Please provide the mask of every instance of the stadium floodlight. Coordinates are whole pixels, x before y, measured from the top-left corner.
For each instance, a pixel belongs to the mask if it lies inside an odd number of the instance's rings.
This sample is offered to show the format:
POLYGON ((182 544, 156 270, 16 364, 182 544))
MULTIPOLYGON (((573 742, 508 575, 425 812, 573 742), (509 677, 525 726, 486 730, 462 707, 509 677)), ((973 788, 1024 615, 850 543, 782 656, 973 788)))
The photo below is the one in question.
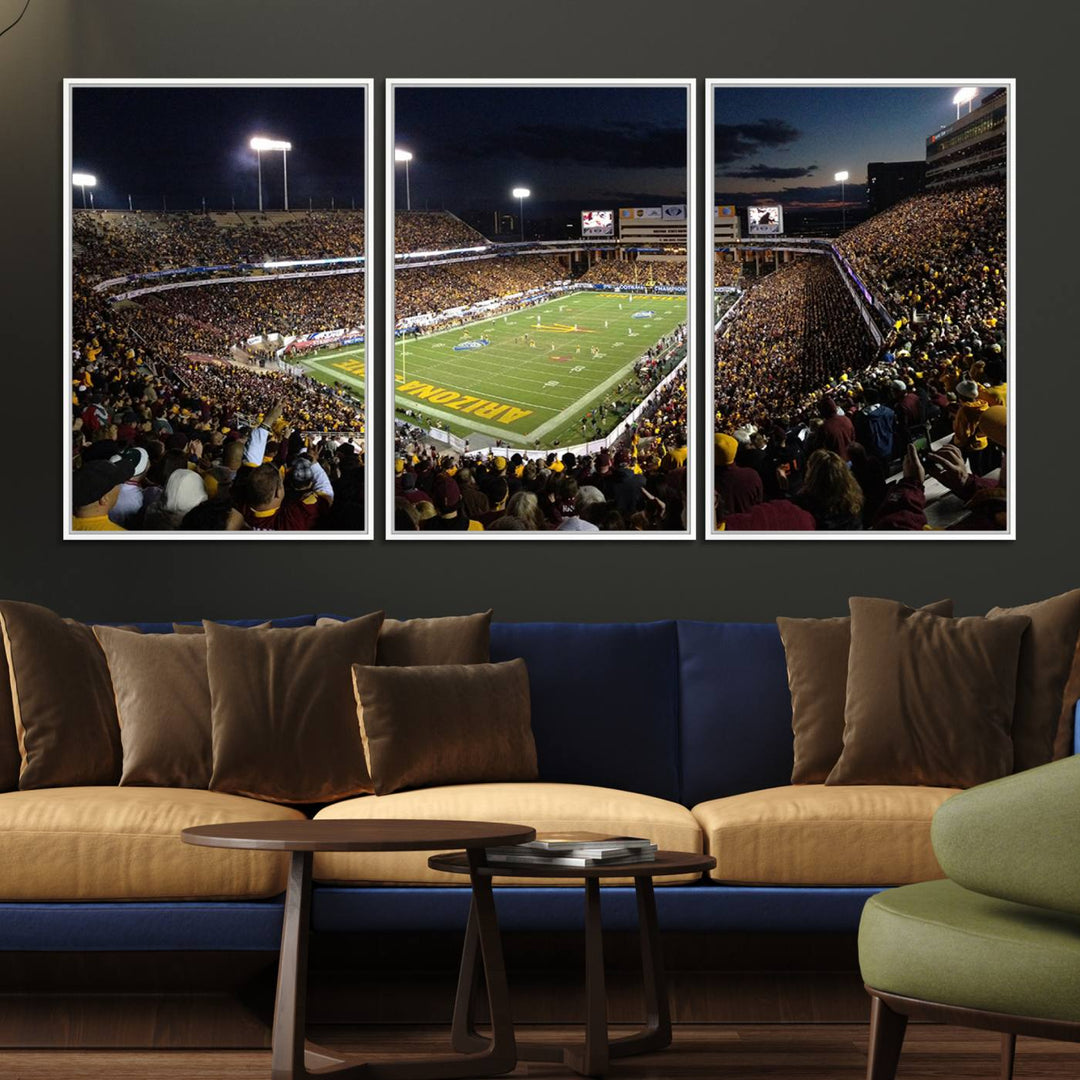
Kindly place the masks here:
MULTIPOLYGON (((83 208, 87 209, 87 188, 93 188, 97 183, 96 178, 93 174, 78 172, 73 172, 71 179, 73 185, 78 186, 82 189, 82 194, 83 208)), ((91 189, 90 198, 90 204, 92 209, 93 199, 93 193, 91 189)))
POLYGON ((257 157, 258 181, 258 207, 260 214, 263 210, 263 204, 261 170, 261 151, 281 151, 283 155, 284 189, 284 209, 288 211, 287 168, 287 152, 292 149, 291 142, 265 137, 257 136, 251 138, 249 144, 250 148, 256 151, 257 157))
POLYGON ((846 170, 836 172, 833 179, 841 184, 842 229, 846 232, 846 214, 845 185, 851 174, 846 170))
POLYGON ((960 110, 962 105, 967 104, 969 113, 971 112, 972 104, 978 93, 978 87, 961 87, 955 95, 953 99, 953 104, 956 105, 957 113, 956 118, 960 119, 960 110))
POLYGON ((531 190, 523 186, 513 187, 512 196, 519 200, 519 215, 520 233, 521 241, 524 242, 524 227, 523 200, 531 195, 531 190))
POLYGON ((400 148, 395 147, 394 156, 395 163, 404 163, 405 167, 405 171, 407 210, 411 210, 411 198, 409 172, 409 163, 412 159, 413 155, 410 151, 400 148))

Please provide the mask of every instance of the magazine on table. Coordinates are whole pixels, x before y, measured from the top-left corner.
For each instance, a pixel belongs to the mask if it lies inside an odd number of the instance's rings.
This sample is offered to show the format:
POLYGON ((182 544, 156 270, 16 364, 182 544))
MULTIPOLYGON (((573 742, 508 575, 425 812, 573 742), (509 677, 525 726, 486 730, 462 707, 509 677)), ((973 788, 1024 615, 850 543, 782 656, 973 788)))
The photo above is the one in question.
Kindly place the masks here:
POLYGON ((488 861, 506 864, 569 866, 584 867, 648 861, 654 861, 657 846, 645 837, 615 836, 586 832, 568 832, 556 834, 541 834, 533 841, 521 844, 489 848, 486 853, 488 861))

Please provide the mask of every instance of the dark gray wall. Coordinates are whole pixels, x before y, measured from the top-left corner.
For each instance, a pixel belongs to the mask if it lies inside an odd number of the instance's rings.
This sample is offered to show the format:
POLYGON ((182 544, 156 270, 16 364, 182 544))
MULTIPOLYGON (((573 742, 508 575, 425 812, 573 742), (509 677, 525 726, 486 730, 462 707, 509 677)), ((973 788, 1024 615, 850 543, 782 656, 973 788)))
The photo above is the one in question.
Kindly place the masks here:
MULTIPOLYGON (((0 528, 0 596, 37 601, 77 617, 124 620, 279 614, 317 609, 356 613, 379 607, 400 616, 471 611, 492 605, 503 619, 620 620, 678 617, 764 621, 778 614, 840 613, 850 593, 888 595, 921 602, 952 595, 963 612, 981 612, 991 604, 1032 600, 1078 585, 1077 404, 1080 400, 1080 361, 1075 346, 1077 137, 1074 128, 1074 37, 1062 20, 998 0, 867 4, 862 0, 730 5, 700 0, 551 0, 519 6, 495 0, 401 0, 385 3, 326 0, 33 0, 24 21, 0 41, 0 388, 4 523, 0 528), (1018 77, 1018 275, 1019 539, 1015 542, 815 542, 510 544, 298 543, 65 543, 61 542, 61 79, 65 76, 251 77, 271 75, 309 76, 899 77, 1018 77)), ((382 259, 375 253, 374 340, 382 338, 382 259)), ((383 142, 383 87, 376 93, 376 142, 383 142)), ((0 22, 10 21, 22 3, 0 0, 0 22)), ((703 130, 703 86, 699 85, 699 135, 703 130)), ((377 205, 382 206, 382 176, 377 172, 377 205)), ((697 374, 706 370, 703 340, 697 374)))

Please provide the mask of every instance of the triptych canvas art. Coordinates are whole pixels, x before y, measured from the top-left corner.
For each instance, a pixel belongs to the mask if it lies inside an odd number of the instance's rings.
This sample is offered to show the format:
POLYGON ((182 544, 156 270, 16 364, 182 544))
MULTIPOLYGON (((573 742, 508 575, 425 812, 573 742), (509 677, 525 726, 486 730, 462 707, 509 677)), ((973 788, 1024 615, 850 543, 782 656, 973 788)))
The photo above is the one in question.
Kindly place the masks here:
POLYGON ((64 427, 70 458, 64 477, 63 529, 66 539, 650 540, 707 538, 711 540, 1009 538, 1015 535, 1012 262, 1013 86, 1011 81, 706 82, 704 143, 698 151, 695 80, 388 81, 385 146, 375 147, 372 81, 68 81, 65 138, 67 274, 64 427), (377 171, 385 170, 385 206, 373 199, 377 171), (386 311, 371 308, 380 282, 386 311))

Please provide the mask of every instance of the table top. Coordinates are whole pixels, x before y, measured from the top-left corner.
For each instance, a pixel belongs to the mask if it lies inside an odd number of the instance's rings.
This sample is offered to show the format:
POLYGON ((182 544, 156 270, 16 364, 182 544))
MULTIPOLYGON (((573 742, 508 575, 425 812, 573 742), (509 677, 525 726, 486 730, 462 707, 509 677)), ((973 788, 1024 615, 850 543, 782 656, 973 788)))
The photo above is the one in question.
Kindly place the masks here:
POLYGON ((535 838, 535 830, 525 825, 479 821, 411 819, 338 819, 323 821, 257 821, 196 826, 184 829, 181 834, 182 841, 200 846, 285 851, 421 851, 483 848, 528 842, 535 838))
MULTIPOLYGON (((714 857, 694 853, 660 850, 655 853, 655 859, 642 862, 613 864, 585 867, 551 866, 532 864, 486 864, 479 868, 480 873, 489 876, 533 878, 564 878, 651 877, 689 873, 699 873, 713 869, 716 864, 714 857)), ((427 862, 431 869, 452 873, 465 874, 470 872, 468 857, 462 853, 433 855, 427 862)))

